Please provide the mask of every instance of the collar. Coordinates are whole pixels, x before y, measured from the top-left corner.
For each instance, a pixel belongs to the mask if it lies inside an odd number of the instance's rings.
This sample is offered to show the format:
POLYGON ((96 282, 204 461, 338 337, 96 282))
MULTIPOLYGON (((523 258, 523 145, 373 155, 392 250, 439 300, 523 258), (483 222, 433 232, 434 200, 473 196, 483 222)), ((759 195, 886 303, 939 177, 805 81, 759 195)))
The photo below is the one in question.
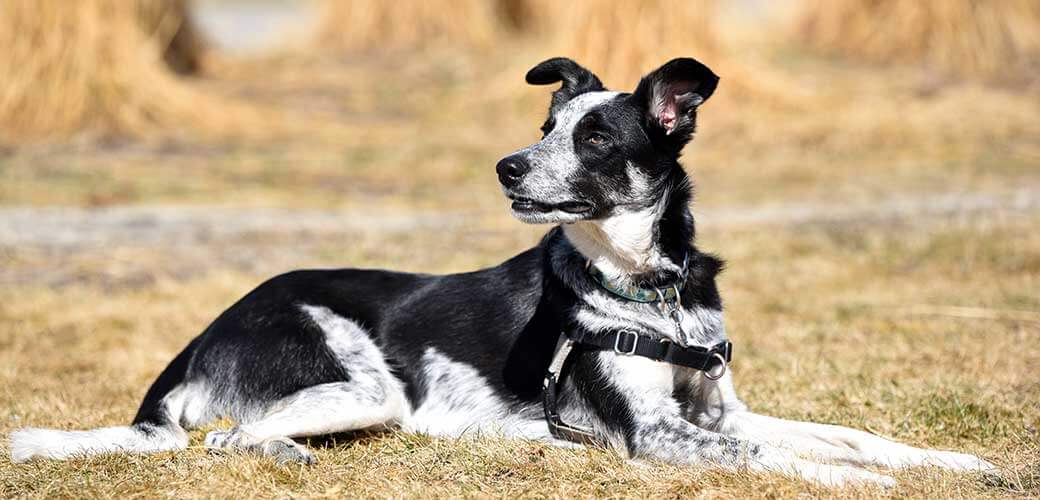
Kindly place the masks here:
POLYGON ((688 264, 689 254, 685 253, 682 266, 676 281, 661 287, 653 288, 646 288, 623 283, 619 280, 610 278, 599 268, 592 264, 591 260, 586 259, 586 269, 588 273, 602 288, 615 295, 631 301, 645 303, 674 301, 678 299, 686 283, 688 274, 688 264))

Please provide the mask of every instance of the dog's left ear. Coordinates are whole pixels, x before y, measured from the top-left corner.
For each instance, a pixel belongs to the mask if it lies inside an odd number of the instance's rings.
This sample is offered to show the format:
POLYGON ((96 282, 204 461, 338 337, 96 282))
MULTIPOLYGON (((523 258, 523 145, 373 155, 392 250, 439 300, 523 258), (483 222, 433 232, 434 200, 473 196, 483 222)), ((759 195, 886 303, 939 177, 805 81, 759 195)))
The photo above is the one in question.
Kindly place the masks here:
POLYGON ((707 66, 692 58, 678 58, 670 61, 659 68, 643 77, 633 95, 636 100, 644 105, 647 113, 648 125, 662 134, 667 141, 681 148, 692 136, 694 130, 696 109, 708 99, 716 89, 719 79, 707 66))
POLYGON ((547 85, 562 82, 561 88, 554 92, 552 98, 551 109, 555 109, 578 95, 584 93, 604 90, 602 83, 597 76, 571 59, 562 57, 557 57, 543 61, 528 71, 525 77, 527 83, 534 85, 547 85))

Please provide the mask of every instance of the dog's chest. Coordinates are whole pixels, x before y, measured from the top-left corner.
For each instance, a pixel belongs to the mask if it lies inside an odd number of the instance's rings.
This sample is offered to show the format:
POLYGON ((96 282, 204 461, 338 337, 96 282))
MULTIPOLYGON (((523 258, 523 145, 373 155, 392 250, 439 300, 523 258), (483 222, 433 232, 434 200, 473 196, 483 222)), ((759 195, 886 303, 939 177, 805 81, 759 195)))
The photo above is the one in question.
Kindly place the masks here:
POLYGON ((671 394, 674 386, 673 367, 669 364, 635 356, 628 356, 609 352, 601 354, 601 365, 613 379, 614 384, 630 393, 659 393, 663 395, 671 394))
POLYGON ((595 331, 612 331, 623 330, 634 331, 683 344, 709 346, 725 340, 726 336, 721 310, 696 305, 680 308, 676 316, 656 303, 640 303, 622 302, 596 291, 585 295, 585 307, 580 308, 577 314, 578 321, 585 327, 595 331))
MULTIPOLYGON (((711 309, 699 306, 694 306, 689 308, 681 308, 681 314, 680 327, 682 332, 692 345, 711 346, 726 339, 724 324, 721 310, 711 309)), ((671 325, 675 326, 674 319, 671 325)))

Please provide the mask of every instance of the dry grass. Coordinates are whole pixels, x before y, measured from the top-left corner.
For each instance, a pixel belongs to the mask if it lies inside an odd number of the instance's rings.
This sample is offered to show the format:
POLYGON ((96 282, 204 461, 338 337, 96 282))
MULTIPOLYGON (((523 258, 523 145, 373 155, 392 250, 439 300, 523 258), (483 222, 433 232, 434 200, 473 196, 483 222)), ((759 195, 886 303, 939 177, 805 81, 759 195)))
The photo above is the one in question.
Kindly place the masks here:
POLYGON ((798 23, 798 36, 805 42, 818 49, 843 56, 851 60, 918 65, 956 76, 1003 82, 1035 81, 1040 73, 1040 3, 1030 0, 989 1, 985 0, 954 0, 935 2, 920 2, 911 0, 814 0, 804 2, 802 15, 798 23))
POLYGON ((4 84, 0 89, 0 144, 57 139, 79 134, 148 137, 160 132, 215 137, 256 134, 254 127, 265 124, 260 114, 246 106, 207 92, 177 76, 170 70, 189 71, 199 67, 199 41, 186 23, 185 2, 164 0, 89 0, 66 2, 59 0, 11 0, 0 3, 0 67, 5 68, 4 84))
POLYGON ((414 0, 391 2, 375 0, 325 0, 320 25, 317 34, 317 45, 320 50, 390 50, 426 48, 430 46, 447 46, 467 48, 486 48, 493 43, 497 35, 501 35, 506 22, 506 16, 497 1, 489 0, 428 1, 414 0))
MULTIPOLYGON (((716 0, 651 0, 634 2, 621 0, 581 0, 560 3, 549 0, 507 0, 520 17, 519 31, 534 49, 528 59, 539 60, 553 56, 565 55, 593 70, 609 89, 632 91, 641 77, 670 59, 678 57, 693 57, 705 63, 722 77, 722 84, 713 100, 729 109, 741 109, 750 102, 767 107, 783 107, 789 112, 808 97, 798 88, 798 82, 764 61, 759 47, 749 47, 745 40, 736 40, 733 32, 747 29, 726 21, 726 13, 735 7, 716 0)), ((758 36, 759 42, 773 44, 774 38, 758 36)), ((528 68, 516 67, 510 73, 520 73, 528 68)))
POLYGON ((531 1, 530 12, 539 13, 541 17, 533 24, 539 28, 539 35, 547 38, 555 51, 568 56, 595 70, 607 85, 622 85, 626 88, 635 84, 642 75, 674 57, 693 55, 711 61, 719 52, 719 41, 716 31, 717 3, 713 0, 658 0, 634 2, 623 0, 596 1, 582 0, 570 2, 531 1))
POLYGON ((200 71, 205 48, 204 38, 192 18, 188 0, 134 0, 133 5, 140 25, 145 34, 158 40, 159 49, 167 66, 175 72, 182 74, 191 74, 200 71))

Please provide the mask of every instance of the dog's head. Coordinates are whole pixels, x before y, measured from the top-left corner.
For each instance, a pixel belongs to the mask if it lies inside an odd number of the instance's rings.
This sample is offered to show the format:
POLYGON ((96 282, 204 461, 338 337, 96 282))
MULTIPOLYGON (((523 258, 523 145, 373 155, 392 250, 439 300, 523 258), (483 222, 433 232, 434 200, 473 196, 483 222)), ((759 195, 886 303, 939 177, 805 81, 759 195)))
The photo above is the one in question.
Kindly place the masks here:
POLYGON ((697 110, 714 92, 719 78, 707 67, 691 58, 675 59, 643 77, 633 93, 608 92, 594 74, 568 58, 555 58, 540 63, 527 73, 526 79, 529 84, 544 85, 562 82, 562 87, 553 93, 548 117, 542 127, 543 139, 502 159, 496 167, 505 195, 511 199, 513 215, 528 223, 564 223, 605 218, 623 211, 652 206, 660 196, 660 184, 674 167, 683 147, 693 136, 697 110))

